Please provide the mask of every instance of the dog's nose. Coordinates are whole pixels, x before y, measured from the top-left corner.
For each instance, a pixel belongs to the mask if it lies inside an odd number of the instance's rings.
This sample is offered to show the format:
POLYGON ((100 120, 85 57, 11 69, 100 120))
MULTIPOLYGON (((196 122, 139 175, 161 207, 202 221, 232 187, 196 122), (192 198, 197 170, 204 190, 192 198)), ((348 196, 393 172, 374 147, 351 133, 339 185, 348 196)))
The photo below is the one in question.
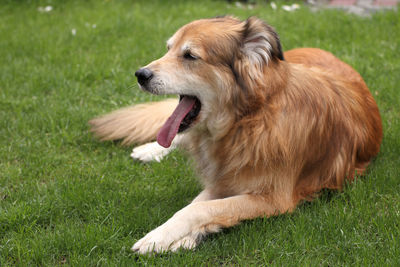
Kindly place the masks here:
POLYGON ((135 72, 135 76, 136 76, 140 85, 144 86, 153 76, 153 74, 151 70, 147 68, 141 68, 135 72))

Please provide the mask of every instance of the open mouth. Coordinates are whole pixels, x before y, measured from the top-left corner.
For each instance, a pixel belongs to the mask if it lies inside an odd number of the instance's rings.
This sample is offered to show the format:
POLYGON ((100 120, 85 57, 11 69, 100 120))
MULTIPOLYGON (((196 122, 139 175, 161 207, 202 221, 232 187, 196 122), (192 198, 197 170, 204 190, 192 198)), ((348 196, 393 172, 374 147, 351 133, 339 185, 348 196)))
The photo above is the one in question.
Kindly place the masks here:
POLYGON ((172 141, 178 132, 182 132, 189 128, 193 123, 196 119, 201 109, 201 103, 197 97, 185 95, 180 95, 180 100, 178 105, 175 109, 172 115, 169 117, 160 130, 157 136, 157 142, 162 146, 167 148, 171 145, 172 141))
POLYGON ((195 121, 197 117, 200 112, 201 108, 201 104, 197 97, 184 95, 180 95, 180 102, 181 102, 183 98, 189 98, 194 102, 193 106, 186 115, 181 122, 179 126, 178 133, 182 132, 189 128, 191 124, 195 121))

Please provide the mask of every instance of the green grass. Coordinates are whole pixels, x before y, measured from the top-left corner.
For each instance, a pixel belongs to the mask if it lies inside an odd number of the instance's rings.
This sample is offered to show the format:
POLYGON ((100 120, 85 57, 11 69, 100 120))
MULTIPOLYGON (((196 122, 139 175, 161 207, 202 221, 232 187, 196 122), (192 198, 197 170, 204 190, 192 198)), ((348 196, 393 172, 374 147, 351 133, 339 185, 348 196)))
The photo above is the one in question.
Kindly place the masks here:
POLYGON ((378 13, 371 18, 362 18, 332 10, 313 13, 304 7, 293 13, 271 9, 269 5, 261 3, 252 10, 238 8, 223 1, 186 2, 158 1, 1 1, 0 13, 0 266, 59 265, 92 266, 96 265, 131 266, 136 264, 159 265, 272 265, 285 266, 400 265, 400 56, 400 14, 395 12, 378 13), (272 24, 280 34, 284 49, 307 46, 327 49, 355 67, 364 77, 380 107, 384 126, 384 138, 381 152, 371 167, 367 176, 346 187, 342 193, 324 192, 315 202, 303 204, 292 214, 249 221, 209 237, 195 250, 155 256, 137 256, 128 249, 148 231, 160 224, 185 205, 201 190, 189 160, 180 152, 174 152, 161 163, 141 164, 129 159, 130 148, 124 148, 115 143, 99 143, 88 131, 87 121, 92 117, 130 104, 159 98, 139 91, 133 75, 135 70, 165 53, 165 41, 177 28, 196 18, 210 17, 222 14, 232 14, 244 19, 251 15, 257 15, 272 24), (50 13, 41 13, 36 9, 49 3, 55 8, 50 13))

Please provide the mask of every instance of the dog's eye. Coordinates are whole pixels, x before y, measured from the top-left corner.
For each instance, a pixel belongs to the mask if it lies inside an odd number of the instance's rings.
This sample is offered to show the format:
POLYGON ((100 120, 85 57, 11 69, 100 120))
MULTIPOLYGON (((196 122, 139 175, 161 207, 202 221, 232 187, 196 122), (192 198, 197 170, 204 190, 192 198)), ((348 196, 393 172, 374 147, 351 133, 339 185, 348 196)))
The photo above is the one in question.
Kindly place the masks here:
POLYGON ((188 60, 195 60, 198 58, 192 54, 188 51, 184 53, 183 57, 188 60))

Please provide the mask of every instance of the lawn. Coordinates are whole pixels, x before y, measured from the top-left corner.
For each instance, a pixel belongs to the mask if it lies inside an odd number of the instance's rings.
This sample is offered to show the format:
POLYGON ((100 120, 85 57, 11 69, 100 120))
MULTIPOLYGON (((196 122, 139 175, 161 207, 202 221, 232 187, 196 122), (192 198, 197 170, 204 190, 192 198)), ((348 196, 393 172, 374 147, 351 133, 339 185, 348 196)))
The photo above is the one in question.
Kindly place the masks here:
POLYGON ((400 13, 390 11, 363 18, 333 10, 311 12, 304 6, 292 13, 280 9, 274 10, 263 1, 251 9, 237 7, 224 1, 69 1, 1 1, 0 10, 0 266, 55 265, 93 266, 171 265, 223 265, 334 266, 351 265, 400 266, 400 121, 400 13), (256 14, 277 29, 285 50, 297 47, 319 47, 330 51, 356 68, 365 79, 380 108, 384 126, 384 138, 380 154, 370 167, 368 174, 340 192, 323 192, 316 201, 302 204, 294 213, 249 221, 208 237, 196 250, 152 256, 138 256, 130 251, 130 247, 147 232, 165 221, 175 212, 188 204, 200 190, 190 159, 177 150, 160 163, 140 164, 129 159, 130 148, 121 147, 118 143, 100 143, 89 133, 87 122, 90 118, 130 104, 159 98, 140 91, 133 74, 136 69, 166 52, 165 42, 176 29, 194 19, 231 13, 243 19, 256 14), (39 12, 38 7, 53 6, 51 12, 39 12))

